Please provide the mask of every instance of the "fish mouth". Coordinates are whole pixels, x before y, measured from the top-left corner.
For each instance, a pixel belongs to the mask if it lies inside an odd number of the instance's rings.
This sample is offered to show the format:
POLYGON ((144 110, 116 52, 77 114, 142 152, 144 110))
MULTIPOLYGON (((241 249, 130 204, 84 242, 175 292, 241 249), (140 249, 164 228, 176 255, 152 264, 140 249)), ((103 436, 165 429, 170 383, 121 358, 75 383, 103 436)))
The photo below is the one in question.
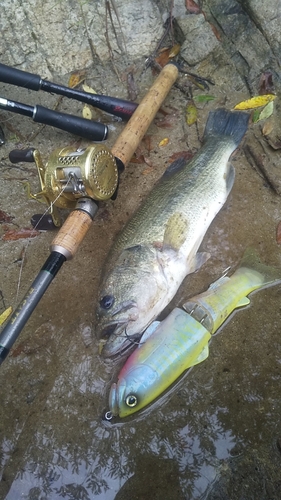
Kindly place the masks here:
POLYGON ((139 345, 139 341, 141 337, 141 333, 137 333, 132 335, 126 334, 126 327, 128 324, 127 320, 126 322, 111 323, 105 326, 101 332, 100 341, 100 346, 99 350, 101 355, 105 358, 109 357, 120 356, 127 354, 130 348, 135 348, 139 345))

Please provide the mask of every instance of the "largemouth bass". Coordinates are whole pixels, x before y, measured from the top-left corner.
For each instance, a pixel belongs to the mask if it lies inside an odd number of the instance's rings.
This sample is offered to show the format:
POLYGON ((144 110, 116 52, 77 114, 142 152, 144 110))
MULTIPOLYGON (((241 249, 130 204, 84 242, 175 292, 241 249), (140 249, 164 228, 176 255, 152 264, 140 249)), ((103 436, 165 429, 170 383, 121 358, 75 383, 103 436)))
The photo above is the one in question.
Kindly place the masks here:
POLYGON ((143 408, 152 402, 166 390, 189 368, 201 362, 207 358, 209 353, 208 344, 211 337, 235 309, 242 307, 249 304, 248 294, 267 285, 281 283, 281 270, 266 266, 260 263, 256 254, 251 251, 246 251, 240 266, 231 277, 224 276, 211 285, 207 291, 194 297, 183 305, 183 309, 176 308, 161 322, 153 322, 149 329, 154 330, 146 340, 142 337, 140 346, 129 356, 119 375, 117 384, 113 384, 110 391, 109 402, 110 412, 105 415, 109 420, 113 415, 125 417, 143 408))
POLYGON ((97 336, 107 338, 102 352, 103 356, 112 356, 123 351, 139 338, 148 325, 154 320, 173 298, 184 278, 199 268, 208 258, 210 254, 198 252, 199 247, 210 224, 227 199, 233 185, 235 176, 234 169, 228 162, 230 156, 239 144, 247 129, 249 115, 243 112, 232 112, 220 109, 209 114, 205 129, 202 147, 189 163, 185 161, 178 161, 169 166, 163 176, 119 235, 111 250, 107 260, 108 267, 103 280, 99 296, 97 336))

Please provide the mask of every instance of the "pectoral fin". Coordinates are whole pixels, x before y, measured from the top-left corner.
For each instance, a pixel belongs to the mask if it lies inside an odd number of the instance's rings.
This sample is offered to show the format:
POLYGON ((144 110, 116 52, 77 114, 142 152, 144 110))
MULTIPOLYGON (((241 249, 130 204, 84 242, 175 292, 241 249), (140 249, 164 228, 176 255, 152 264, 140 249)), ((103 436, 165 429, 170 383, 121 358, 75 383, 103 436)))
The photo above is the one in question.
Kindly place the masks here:
POLYGON ((175 249, 173 250, 178 251, 184 243, 186 239, 189 226, 188 220, 185 215, 179 212, 175 212, 169 219, 167 223, 164 235, 163 245, 163 249, 170 248, 175 249))

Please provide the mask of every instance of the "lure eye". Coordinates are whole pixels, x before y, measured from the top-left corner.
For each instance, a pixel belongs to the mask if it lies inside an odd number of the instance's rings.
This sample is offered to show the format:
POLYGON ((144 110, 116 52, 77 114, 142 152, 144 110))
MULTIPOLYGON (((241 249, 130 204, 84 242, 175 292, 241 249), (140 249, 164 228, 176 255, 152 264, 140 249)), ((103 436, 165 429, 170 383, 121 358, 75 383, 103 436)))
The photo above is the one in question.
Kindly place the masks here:
POLYGON ((102 308, 107 310, 111 308, 113 305, 115 300, 114 296, 110 295, 105 295, 100 301, 99 303, 101 307, 102 308))
POLYGON ((131 407, 131 408, 136 406, 138 402, 137 397, 135 395, 131 394, 132 395, 127 396, 125 401, 127 405, 127 406, 131 407))

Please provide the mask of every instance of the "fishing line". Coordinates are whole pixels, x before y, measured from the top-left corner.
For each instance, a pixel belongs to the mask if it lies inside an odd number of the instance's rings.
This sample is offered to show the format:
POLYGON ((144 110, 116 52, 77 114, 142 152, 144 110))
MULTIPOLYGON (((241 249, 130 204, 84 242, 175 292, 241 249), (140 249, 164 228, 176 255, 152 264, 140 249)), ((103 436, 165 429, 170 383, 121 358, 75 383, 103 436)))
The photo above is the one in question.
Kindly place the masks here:
POLYGON ((133 336, 128 335, 126 331, 126 329, 125 327, 124 333, 125 335, 120 337, 122 337, 127 338, 130 342, 131 344, 139 346, 140 345, 144 344, 146 342, 137 341, 130 338, 133 336))
MULTIPOLYGON (((18 300, 19 292, 20 291, 21 279, 24 263, 27 250, 31 240, 31 236, 30 236, 25 246, 23 247, 22 256, 19 274, 17 286, 16 296, 15 299, 14 304, 17 304, 18 300)), ((52 210, 53 206, 63 193, 64 191, 67 187, 70 182, 71 184, 71 178, 69 178, 58 195, 55 199, 56 200, 52 201, 45 211, 41 216, 34 227, 33 228, 30 234, 32 235, 40 223, 41 221, 48 212, 52 210)))

